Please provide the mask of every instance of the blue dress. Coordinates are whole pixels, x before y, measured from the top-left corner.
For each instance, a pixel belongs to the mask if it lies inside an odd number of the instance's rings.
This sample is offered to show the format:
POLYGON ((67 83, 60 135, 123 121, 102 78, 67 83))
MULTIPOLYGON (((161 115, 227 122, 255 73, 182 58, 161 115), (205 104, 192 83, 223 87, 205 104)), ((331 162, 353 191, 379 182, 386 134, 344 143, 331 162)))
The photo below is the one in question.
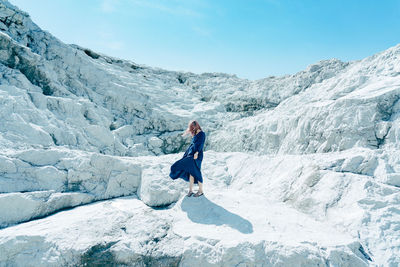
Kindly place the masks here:
POLYGON ((169 176, 173 179, 181 178, 189 182, 189 176, 192 175, 195 183, 203 182, 201 171, 201 165, 203 157, 203 149, 205 141, 205 132, 201 131, 193 137, 191 141, 190 145, 185 152, 182 158, 174 163, 171 167, 169 176), (194 160, 194 154, 198 151, 198 158, 194 160))

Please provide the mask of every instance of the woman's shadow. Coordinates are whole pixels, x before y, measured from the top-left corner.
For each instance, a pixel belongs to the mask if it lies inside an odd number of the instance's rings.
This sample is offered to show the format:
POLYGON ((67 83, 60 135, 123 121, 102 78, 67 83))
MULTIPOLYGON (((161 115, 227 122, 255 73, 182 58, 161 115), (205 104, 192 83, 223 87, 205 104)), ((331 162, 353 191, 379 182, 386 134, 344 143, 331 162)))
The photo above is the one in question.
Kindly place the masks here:
POLYGON ((230 212, 224 208, 214 203, 208 199, 204 196, 198 198, 192 197, 185 197, 182 201, 181 206, 182 210, 186 212, 190 220, 196 223, 215 225, 219 226, 222 225, 227 225, 232 228, 237 230, 242 233, 249 234, 253 232, 253 227, 250 221, 247 220, 236 214, 230 212))

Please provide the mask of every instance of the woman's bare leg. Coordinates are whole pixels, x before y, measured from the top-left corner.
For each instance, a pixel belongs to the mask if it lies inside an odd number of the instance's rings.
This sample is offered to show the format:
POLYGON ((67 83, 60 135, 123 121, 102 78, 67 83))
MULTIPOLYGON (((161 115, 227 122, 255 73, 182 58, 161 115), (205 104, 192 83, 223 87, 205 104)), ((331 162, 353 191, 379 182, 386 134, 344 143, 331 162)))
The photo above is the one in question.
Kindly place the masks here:
POLYGON ((203 184, 200 182, 198 182, 199 188, 198 192, 201 193, 203 193, 203 184))
POLYGON ((189 192, 193 192, 193 190, 194 178, 191 174, 189 178, 190 178, 189 192))

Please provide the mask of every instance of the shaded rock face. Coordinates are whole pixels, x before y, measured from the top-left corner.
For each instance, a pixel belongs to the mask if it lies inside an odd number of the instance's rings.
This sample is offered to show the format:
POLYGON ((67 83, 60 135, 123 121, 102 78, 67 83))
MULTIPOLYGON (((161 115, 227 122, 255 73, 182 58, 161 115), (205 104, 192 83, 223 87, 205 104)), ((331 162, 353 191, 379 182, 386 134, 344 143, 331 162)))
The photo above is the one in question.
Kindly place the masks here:
POLYGON ((198 74, 168 71, 102 55, 87 48, 64 44, 32 22, 29 15, 6 1, 0 0, 0 266, 277 266, 396 266, 400 264, 399 208, 400 196, 400 45, 359 61, 348 63, 333 59, 321 61, 296 74, 251 81, 221 73, 198 74), (205 179, 205 196, 198 198, 185 198, 187 183, 168 179, 169 167, 181 157, 191 138, 181 136, 190 119, 198 119, 207 135, 202 173, 205 179))

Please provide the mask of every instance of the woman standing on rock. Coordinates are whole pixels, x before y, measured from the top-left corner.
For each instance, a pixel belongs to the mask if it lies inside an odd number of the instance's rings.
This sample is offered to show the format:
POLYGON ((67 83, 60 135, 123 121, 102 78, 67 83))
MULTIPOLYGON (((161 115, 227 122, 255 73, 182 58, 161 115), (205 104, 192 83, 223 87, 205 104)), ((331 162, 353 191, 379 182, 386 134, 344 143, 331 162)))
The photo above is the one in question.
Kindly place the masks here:
POLYGON ((190 182, 189 189, 187 196, 189 197, 193 195, 196 197, 203 195, 203 180, 201 172, 201 165, 203 158, 203 149, 205 141, 205 134, 202 130, 199 124, 196 120, 189 121, 188 127, 182 136, 184 136, 190 133, 193 137, 191 141, 190 145, 185 152, 182 158, 174 163, 171 167, 170 176, 173 179, 182 178, 185 180, 190 182), (199 190, 195 195, 193 192, 193 184, 198 182, 199 190))

